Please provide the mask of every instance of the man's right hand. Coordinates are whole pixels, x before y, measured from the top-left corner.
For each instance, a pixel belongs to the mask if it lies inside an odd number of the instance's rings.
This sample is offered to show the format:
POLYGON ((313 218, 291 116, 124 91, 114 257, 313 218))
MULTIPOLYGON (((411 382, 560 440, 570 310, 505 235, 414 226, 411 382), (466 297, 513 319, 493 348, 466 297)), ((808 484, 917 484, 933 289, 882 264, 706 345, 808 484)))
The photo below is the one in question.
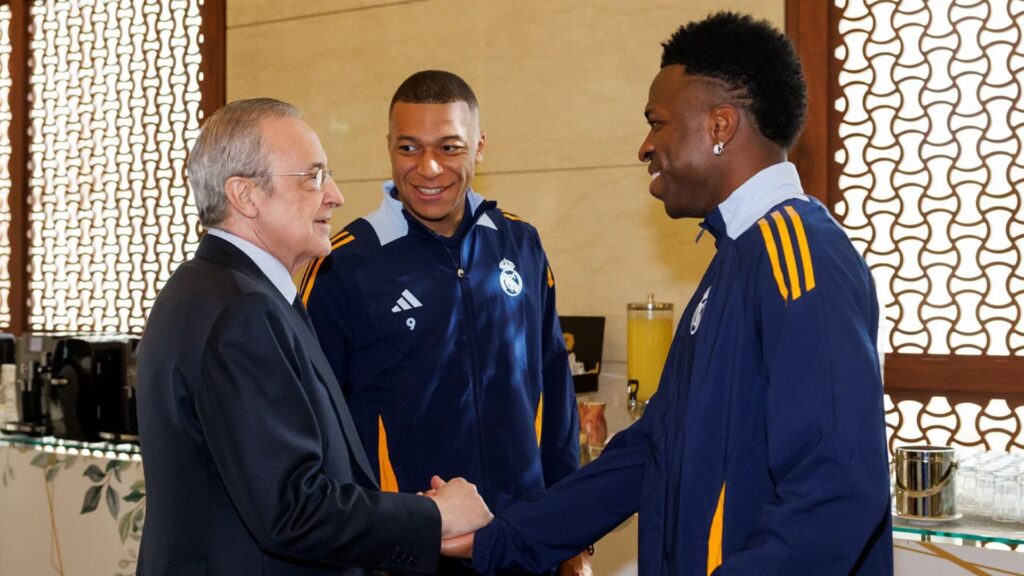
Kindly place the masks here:
POLYGON ((448 539, 473 532, 485 526, 492 520, 493 516, 477 491, 476 487, 462 478, 456 478, 446 482, 437 476, 431 478, 431 489, 426 495, 434 500, 440 512, 442 521, 441 535, 443 539, 448 539))

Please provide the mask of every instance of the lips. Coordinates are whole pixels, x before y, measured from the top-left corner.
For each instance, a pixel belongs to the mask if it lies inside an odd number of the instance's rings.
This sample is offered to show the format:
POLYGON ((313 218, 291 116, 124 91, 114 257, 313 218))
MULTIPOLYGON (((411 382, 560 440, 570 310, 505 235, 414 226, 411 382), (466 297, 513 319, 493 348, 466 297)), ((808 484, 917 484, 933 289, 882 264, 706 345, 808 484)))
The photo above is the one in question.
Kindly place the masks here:
POLYGON ((660 183, 661 171, 650 168, 648 169, 651 179, 649 185, 649 191, 654 197, 659 197, 655 189, 658 187, 660 188, 660 183))
POLYGON ((441 194, 448 188, 452 185, 450 184, 447 185, 431 187, 419 186, 413 186, 418 193, 422 196, 430 198, 431 197, 435 197, 441 194))

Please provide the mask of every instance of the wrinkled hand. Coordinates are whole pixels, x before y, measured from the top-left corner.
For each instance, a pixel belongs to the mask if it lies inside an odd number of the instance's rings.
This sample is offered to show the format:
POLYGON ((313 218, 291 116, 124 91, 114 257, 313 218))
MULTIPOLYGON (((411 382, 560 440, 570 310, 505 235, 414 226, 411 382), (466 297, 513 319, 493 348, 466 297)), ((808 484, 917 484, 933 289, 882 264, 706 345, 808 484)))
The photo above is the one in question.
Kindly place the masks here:
MULTIPOLYGON (((563 562, 558 569, 558 576, 594 576, 590 562, 590 555, 586 550, 577 556, 563 562)), ((442 550, 444 550, 444 544, 442 541, 442 550)))
POLYGON ((426 496, 434 500, 440 512, 442 521, 441 535, 443 540, 473 532, 486 525, 492 520, 493 516, 478 493, 476 487, 462 478, 456 478, 446 482, 434 475, 431 479, 431 489, 426 496))
POLYGON ((457 558, 471 559, 475 534, 471 532, 467 534, 447 539, 442 539, 441 544, 441 555, 457 558))

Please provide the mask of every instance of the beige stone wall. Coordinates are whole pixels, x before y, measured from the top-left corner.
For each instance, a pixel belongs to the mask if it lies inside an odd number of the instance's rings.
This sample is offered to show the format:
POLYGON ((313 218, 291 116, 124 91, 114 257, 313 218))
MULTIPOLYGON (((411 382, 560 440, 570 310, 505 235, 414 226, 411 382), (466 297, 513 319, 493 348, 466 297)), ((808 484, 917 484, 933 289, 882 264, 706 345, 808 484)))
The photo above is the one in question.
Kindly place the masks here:
POLYGON ((336 228, 375 208, 380 201, 379 182, 390 177, 385 141, 388 103, 396 86, 411 73, 424 68, 448 69, 462 75, 477 92, 489 147, 473 187, 538 227, 557 277, 560 314, 607 316, 605 361, 625 361, 625 303, 642 300, 649 291, 675 304, 677 319, 714 251, 710 236, 695 244, 697 221, 671 221, 647 190, 649 178, 636 153, 647 131, 643 115, 649 83, 658 69, 662 42, 682 23, 720 9, 746 11, 784 25, 784 0, 306 0, 298 3, 269 0, 228 0, 227 77, 228 99, 270 95, 296 103, 322 138, 347 203, 335 217, 336 228))

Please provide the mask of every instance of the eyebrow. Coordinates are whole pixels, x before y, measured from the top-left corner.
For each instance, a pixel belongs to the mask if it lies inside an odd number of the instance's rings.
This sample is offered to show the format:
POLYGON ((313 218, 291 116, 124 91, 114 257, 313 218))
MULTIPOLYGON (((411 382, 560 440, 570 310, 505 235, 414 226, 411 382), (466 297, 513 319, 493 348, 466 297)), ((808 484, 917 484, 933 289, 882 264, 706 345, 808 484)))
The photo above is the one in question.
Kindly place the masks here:
MULTIPOLYGON (((400 141, 404 140, 419 144, 422 143, 422 140, 416 137, 407 135, 398 135, 395 141, 400 141)), ((466 139, 461 136, 457 135, 449 135, 441 137, 437 141, 444 142, 454 140, 462 141, 466 139)))
POLYGON ((301 172, 296 172, 296 174, 309 174, 313 172, 318 168, 326 169, 326 163, 318 161, 315 161, 306 165, 306 169, 301 172))

